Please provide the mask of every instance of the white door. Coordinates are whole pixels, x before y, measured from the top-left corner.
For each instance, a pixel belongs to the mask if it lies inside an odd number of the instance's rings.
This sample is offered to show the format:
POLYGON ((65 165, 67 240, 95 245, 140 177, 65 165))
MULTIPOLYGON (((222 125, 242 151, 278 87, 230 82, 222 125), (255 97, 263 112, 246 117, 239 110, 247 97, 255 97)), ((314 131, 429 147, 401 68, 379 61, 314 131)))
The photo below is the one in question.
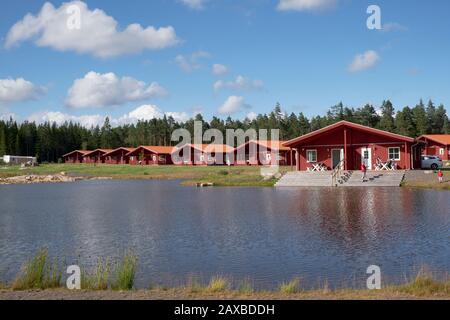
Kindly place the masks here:
POLYGON ((371 148, 362 148, 361 151, 361 163, 364 163, 366 166, 367 170, 372 170, 372 155, 371 148))

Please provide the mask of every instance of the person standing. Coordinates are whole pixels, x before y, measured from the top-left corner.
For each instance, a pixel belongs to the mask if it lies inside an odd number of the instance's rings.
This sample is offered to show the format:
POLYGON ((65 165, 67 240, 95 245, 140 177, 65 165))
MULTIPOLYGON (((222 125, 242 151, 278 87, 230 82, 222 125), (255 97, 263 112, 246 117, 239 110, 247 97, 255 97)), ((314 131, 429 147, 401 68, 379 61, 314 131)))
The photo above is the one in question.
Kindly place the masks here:
POLYGON ((442 170, 439 170, 438 173, 438 179, 439 183, 442 183, 443 181, 443 174, 442 170))
POLYGON ((361 165, 362 178, 362 182, 364 182, 366 180, 367 168, 364 162, 362 162, 361 165))

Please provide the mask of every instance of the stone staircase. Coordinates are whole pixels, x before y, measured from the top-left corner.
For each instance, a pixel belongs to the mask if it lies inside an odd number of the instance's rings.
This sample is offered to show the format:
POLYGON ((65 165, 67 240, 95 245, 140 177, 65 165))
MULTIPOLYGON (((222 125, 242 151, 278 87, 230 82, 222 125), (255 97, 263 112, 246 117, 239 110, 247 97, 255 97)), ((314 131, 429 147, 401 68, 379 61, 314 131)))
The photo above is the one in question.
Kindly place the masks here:
POLYGON ((373 171, 367 172, 366 180, 362 182, 362 173, 359 171, 344 171, 341 176, 337 178, 335 182, 332 181, 332 176, 331 171, 325 172, 308 172, 297 171, 293 172, 289 172, 282 176, 275 185, 277 187, 332 187, 334 182, 336 187, 399 187, 405 175, 405 171, 373 171))

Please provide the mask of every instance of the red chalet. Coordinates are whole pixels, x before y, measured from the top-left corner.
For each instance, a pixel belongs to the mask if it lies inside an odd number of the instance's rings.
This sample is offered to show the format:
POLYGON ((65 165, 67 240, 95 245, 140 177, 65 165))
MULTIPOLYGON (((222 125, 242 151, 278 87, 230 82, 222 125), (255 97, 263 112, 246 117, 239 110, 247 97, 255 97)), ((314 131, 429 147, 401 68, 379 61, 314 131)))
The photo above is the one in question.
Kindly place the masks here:
POLYGON ((105 163, 110 164, 129 164, 129 158, 127 154, 135 150, 135 148, 132 148, 120 147, 116 149, 104 154, 103 157, 105 163))
POLYGON ((83 159, 84 155, 90 152, 89 150, 75 150, 71 152, 64 155, 63 156, 64 162, 67 163, 83 163, 83 159))
POLYGON ((84 159, 83 162, 88 163, 98 164, 99 163, 105 163, 105 161, 103 157, 106 153, 108 153, 112 151, 112 149, 96 149, 85 154, 83 158, 84 159))
POLYGON ((293 165, 295 162, 295 154, 292 149, 283 145, 285 141, 251 140, 244 144, 243 144, 235 149, 235 165, 266 165, 274 163, 278 160, 278 165, 293 165), (279 157, 276 159, 273 157, 279 157))
POLYGON ((230 157, 234 150, 234 148, 228 145, 222 144, 216 144, 187 144, 179 148, 175 148, 173 153, 174 159, 175 164, 182 165, 223 165, 232 164, 230 161, 230 157), (186 154, 190 150, 190 159, 186 154))
POLYGON ((173 147, 169 146, 140 146, 126 154, 126 157, 129 157, 129 163, 133 165, 141 164, 142 165, 160 165, 173 164, 171 157, 171 152, 172 154, 173 147))
MULTIPOLYGON (((394 165, 396 169, 413 169, 413 164, 412 153, 416 154, 414 146, 414 139, 412 138, 388 132, 345 121, 341 121, 334 124, 302 136, 284 143, 284 146, 297 150, 297 170, 305 171, 311 169, 314 165, 318 164, 327 169, 332 169, 341 164, 344 170, 359 170, 363 161, 369 170, 374 170, 376 163, 381 162, 393 161, 394 165)), ((415 155, 414 162, 419 161, 415 155)))
POLYGON ((423 143, 422 154, 425 155, 432 155, 441 157, 442 160, 450 160, 450 135, 421 135, 417 140, 423 143))

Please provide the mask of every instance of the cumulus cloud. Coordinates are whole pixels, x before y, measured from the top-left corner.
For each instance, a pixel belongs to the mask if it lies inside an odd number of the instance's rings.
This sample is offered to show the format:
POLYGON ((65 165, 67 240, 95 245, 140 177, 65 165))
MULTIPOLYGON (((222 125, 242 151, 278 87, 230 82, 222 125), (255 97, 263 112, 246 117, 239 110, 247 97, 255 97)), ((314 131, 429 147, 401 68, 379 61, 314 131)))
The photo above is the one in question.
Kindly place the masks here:
POLYGON ((363 71, 371 68, 375 66, 380 59, 380 57, 376 51, 372 50, 369 50, 365 52, 366 53, 356 55, 349 67, 349 71, 354 73, 357 72, 363 71))
POLYGON ((219 76, 227 74, 229 70, 228 69, 225 65, 219 64, 214 64, 212 68, 212 73, 217 76, 219 76))
POLYGON ((253 112, 249 112, 246 116, 246 118, 250 120, 251 121, 256 119, 257 117, 257 113, 256 113, 252 111, 253 112))
POLYGON ((278 4, 277 9, 281 11, 317 11, 331 8, 335 6, 338 0, 279 0, 278 4))
POLYGON ((127 114, 124 115, 116 120, 112 120, 118 124, 129 124, 138 122, 140 120, 150 120, 156 118, 163 118, 165 114, 168 118, 170 116, 174 118, 174 120, 179 122, 188 120, 189 116, 184 112, 164 112, 155 105, 142 105, 133 110, 127 114))
POLYGON ((264 83, 260 80, 250 80, 240 75, 238 76, 237 76, 235 80, 229 81, 217 80, 213 85, 213 87, 216 92, 221 90, 224 89, 228 89, 240 91, 246 91, 259 90, 264 88, 264 83))
POLYGON ((205 4, 206 0, 180 0, 180 2, 192 9, 199 10, 203 9, 205 4))
POLYGON ((78 116, 72 115, 58 111, 44 111, 38 112, 33 114, 28 117, 28 121, 33 121, 37 123, 42 123, 46 122, 55 123, 59 125, 64 124, 62 123, 69 122, 78 123, 86 127, 89 127, 103 124, 105 117, 97 114, 95 115, 84 115, 78 116))
POLYGON ((209 58, 210 56, 211 55, 207 52, 203 51, 197 51, 188 56, 183 55, 179 55, 175 57, 174 61, 183 71, 188 72, 192 72, 192 71, 200 68, 201 67, 200 60, 205 58, 209 58))
POLYGON ((142 81, 137 80, 131 77, 124 77, 120 78, 113 73, 108 73, 102 74, 91 71, 86 74, 83 78, 75 80, 72 86, 69 90, 66 100, 66 105, 75 108, 101 107, 118 105, 133 101, 141 101, 146 99, 163 97, 168 94, 166 90, 155 81, 149 85, 142 81))
POLYGON ((218 110, 220 114, 231 114, 250 108, 250 106, 249 105, 245 103, 245 99, 243 97, 239 96, 229 96, 225 102, 223 104, 218 110))
MULTIPOLYGON (((162 118, 165 116, 169 117, 169 116, 173 117, 175 121, 179 122, 189 120, 189 115, 184 112, 164 112, 155 105, 143 105, 117 118, 109 116, 110 122, 113 126, 136 123, 140 120, 150 120, 156 118, 162 118)), ((37 123, 42 123, 47 122, 61 124, 68 122, 78 123, 86 127, 97 126, 97 125, 102 126, 106 117, 105 115, 96 114, 86 115, 73 115, 57 111, 41 111, 31 115, 26 119, 29 121, 33 121, 37 123)))
POLYGON ((33 83, 22 78, 18 78, 16 79, 0 79, 0 104, 6 104, 25 101, 34 100, 38 98, 45 93, 46 89, 42 87, 35 85, 33 83))
POLYGON ((59 8, 55 8, 51 3, 46 2, 37 15, 29 14, 12 26, 6 37, 5 47, 10 48, 25 41, 34 41, 37 46, 44 47, 49 47, 59 51, 73 51, 84 54, 90 54, 98 57, 105 58, 129 54, 138 53, 144 50, 156 50, 172 46, 178 43, 175 29, 171 26, 157 28, 150 26, 144 28, 136 23, 128 25, 124 30, 118 30, 118 24, 115 19, 99 9, 90 10, 83 1, 73 1, 67 3, 63 3, 59 8), (68 14, 72 5, 79 9, 81 25, 79 29, 69 28, 68 23, 73 13, 68 14))

